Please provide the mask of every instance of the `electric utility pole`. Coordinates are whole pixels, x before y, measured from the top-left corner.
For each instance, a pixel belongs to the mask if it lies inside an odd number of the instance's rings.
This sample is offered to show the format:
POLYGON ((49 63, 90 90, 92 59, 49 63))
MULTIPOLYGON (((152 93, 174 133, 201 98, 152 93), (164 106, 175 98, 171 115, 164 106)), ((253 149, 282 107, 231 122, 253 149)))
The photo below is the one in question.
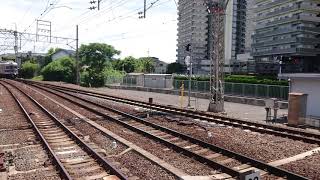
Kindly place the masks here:
POLYGON ((99 0, 95 1, 97 0, 93 0, 89 2, 89 3, 94 6, 89 7, 90 10, 96 10, 94 9, 100 10, 100 4, 102 0, 99 0), (97 6, 96 4, 97 2, 97 6))
POLYGON ((210 57, 211 63, 210 68, 210 95, 211 93, 210 101, 208 109, 209 112, 213 112, 217 113, 220 112, 224 112, 224 63, 225 59, 224 50, 225 49, 224 44, 224 38, 225 14, 226 10, 229 0, 205 0, 205 1, 209 15, 209 37, 211 37, 210 42, 210 57))
POLYGON ((80 64, 79 60, 80 62, 79 55, 79 29, 77 24, 76 26, 76 84, 79 85, 80 85, 80 75, 79 62, 80 64))
POLYGON ((145 0, 144 1, 144 16, 142 17, 146 18, 146 5, 147 1, 145 0))
POLYGON ((14 33, 14 48, 15 56, 15 60, 18 65, 18 67, 21 67, 21 61, 19 57, 18 56, 18 36, 17 27, 13 33, 14 33))
POLYGON ((145 19, 146 17, 147 6, 146 8, 147 4, 147 0, 144 0, 144 10, 139 12, 138 11, 139 19, 145 19))
POLYGON ((139 19, 145 19, 146 18, 146 14, 148 10, 152 8, 156 3, 160 1, 161 0, 155 0, 153 3, 152 1, 148 7, 147 6, 147 0, 144 0, 144 10, 139 12, 138 11, 139 19))

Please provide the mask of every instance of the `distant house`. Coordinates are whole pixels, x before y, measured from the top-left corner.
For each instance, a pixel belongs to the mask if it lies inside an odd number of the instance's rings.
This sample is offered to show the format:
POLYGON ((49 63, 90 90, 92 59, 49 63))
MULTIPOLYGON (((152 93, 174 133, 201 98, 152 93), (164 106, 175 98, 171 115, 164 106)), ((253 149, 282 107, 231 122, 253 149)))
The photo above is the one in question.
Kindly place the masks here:
POLYGON ((162 61, 160 61, 160 59, 156 57, 147 57, 150 58, 153 60, 154 64, 154 66, 155 68, 153 73, 158 74, 164 74, 166 73, 168 64, 162 61))
POLYGON ((162 61, 156 61, 155 68, 155 74, 165 74, 166 73, 168 64, 162 61))
POLYGON ((58 50, 54 53, 52 55, 52 61, 54 61, 61 58, 66 57, 74 57, 75 55, 75 51, 72 50, 60 49, 58 50))

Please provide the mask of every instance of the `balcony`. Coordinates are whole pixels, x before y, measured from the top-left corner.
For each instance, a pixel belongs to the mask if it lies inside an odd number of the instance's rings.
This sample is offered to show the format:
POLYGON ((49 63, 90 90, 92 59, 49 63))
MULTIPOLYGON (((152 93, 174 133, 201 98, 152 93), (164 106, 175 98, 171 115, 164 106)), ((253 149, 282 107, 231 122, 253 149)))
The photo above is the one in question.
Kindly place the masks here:
POLYGON ((252 53, 252 56, 265 56, 278 55, 291 54, 296 55, 311 56, 315 56, 319 54, 320 54, 320 49, 316 49, 298 48, 289 48, 287 49, 276 49, 267 51, 255 52, 252 53))
POLYGON ((291 0, 276 0, 271 3, 269 3, 260 7, 256 8, 256 12, 257 12, 267 9, 271 8, 280 4, 284 4, 288 2, 289 1, 291 0))
POLYGON ((300 19, 304 21, 307 21, 316 22, 320 23, 320 17, 309 16, 305 15, 299 15, 300 19))
POLYGON ((281 39, 268 41, 257 43, 253 43, 252 46, 255 47, 264 47, 276 45, 285 44, 295 43, 306 44, 318 44, 320 40, 319 38, 315 38, 297 37, 293 37, 291 38, 281 39))
POLYGON ((292 11, 301 9, 305 10, 318 11, 320 12, 320 7, 316 6, 312 6, 308 4, 296 4, 290 7, 287 7, 279 9, 273 12, 270 12, 264 15, 262 16, 264 17, 258 18, 256 19, 258 20, 267 19, 267 18, 279 15, 279 14, 283 14, 289 11, 292 11))
POLYGON ((258 24, 256 27, 256 29, 260 29, 269 27, 274 26, 281 24, 284 24, 289 22, 301 20, 304 21, 316 22, 320 23, 320 17, 309 16, 305 15, 295 15, 291 17, 278 20, 269 22, 267 23, 262 24, 258 24))
POLYGON ((258 33, 252 36, 253 38, 257 38, 268 37, 283 34, 287 34, 295 32, 306 32, 320 34, 320 27, 292 27, 294 28, 289 28, 274 30, 267 32, 262 33, 258 33))
POLYGON ((301 28, 303 31, 315 33, 320 34, 320 27, 301 27, 301 28))

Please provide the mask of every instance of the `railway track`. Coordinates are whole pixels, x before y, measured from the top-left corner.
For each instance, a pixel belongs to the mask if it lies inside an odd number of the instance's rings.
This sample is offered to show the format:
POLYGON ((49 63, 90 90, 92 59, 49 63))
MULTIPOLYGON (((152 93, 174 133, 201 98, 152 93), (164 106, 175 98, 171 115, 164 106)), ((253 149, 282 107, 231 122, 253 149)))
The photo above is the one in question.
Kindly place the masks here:
POLYGON ((151 104, 146 102, 134 100, 129 99, 120 97, 112 96, 101 93, 96 92, 65 87, 45 83, 41 83, 32 81, 19 80, 27 84, 40 86, 44 87, 48 87, 57 90, 61 90, 67 92, 72 92, 85 95, 112 101, 149 109, 162 112, 170 113, 182 116, 189 117, 196 119, 199 119, 203 121, 212 122, 219 124, 246 129, 256 132, 264 133, 289 138, 295 140, 303 141, 307 143, 320 144, 320 134, 305 131, 292 128, 281 127, 277 126, 260 123, 241 120, 218 115, 214 115, 203 112, 196 111, 177 108, 175 107, 157 104, 151 104))
POLYGON ((11 85, 6 82, 0 81, 0 82, 10 93, 17 103, 32 126, 41 142, 51 157, 53 163, 60 174, 62 179, 104 179, 127 179, 99 154, 67 127, 60 122, 57 118, 34 99, 16 87, 11 85))
POLYGON ((0 83, 0 108, 3 110, 0 110, 0 179, 13 179, 17 180, 28 179, 41 180, 45 177, 52 180, 59 180, 61 178, 58 172, 51 162, 51 157, 49 157, 47 152, 44 148, 29 122, 22 113, 20 108, 14 99, 6 89, 0 83))
POLYGON ((231 177, 239 178, 243 172, 253 169, 258 169, 264 177, 275 175, 274 176, 291 179, 306 179, 306 178, 257 160, 236 153, 202 141, 162 126, 146 121, 143 119, 133 115, 118 110, 110 107, 106 107, 98 103, 79 97, 73 92, 68 92, 59 88, 50 88, 37 85, 34 87, 36 87, 53 94, 89 111, 123 126, 135 132, 137 132, 154 140, 161 143, 174 150, 187 156, 195 159, 210 166, 215 169, 218 169, 225 173, 231 177), (124 117, 120 119, 109 116, 110 112, 115 113, 124 117))

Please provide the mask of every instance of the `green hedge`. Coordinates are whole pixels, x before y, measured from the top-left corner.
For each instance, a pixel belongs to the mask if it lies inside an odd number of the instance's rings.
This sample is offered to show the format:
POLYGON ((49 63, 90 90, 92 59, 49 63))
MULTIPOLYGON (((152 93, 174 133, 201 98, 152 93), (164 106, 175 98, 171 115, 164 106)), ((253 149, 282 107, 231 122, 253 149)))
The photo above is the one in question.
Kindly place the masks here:
MULTIPOLYGON (((256 76, 238 75, 227 75, 225 78, 225 82, 242 83, 253 84, 257 84, 274 85, 289 86, 288 81, 281 81, 277 80, 277 78, 273 76, 256 76)), ((207 76, 196 76, 191 78, 193 79, 191 80, 202 81, 210 81, 210 78, 207 76)), ((175 76, 174 79, 177 80, 188 80, 188 77, 186 76, 175 76)))
POLYGON ((48 81, 61 81, 71 83, 75 83, 76 79, 76 75, 75 60, 71 58, 67 57, 63 57, 65 58, 61 58, 50 63, 41 70, 41 75, 43 75, 43 80, 48 81))
POLYGON ((19 73, 20 73, 20 76, 27 79, 30 79, 34 77, 36 73, 39 69, 39 65, 36 63, 34 63, 30 61, 27 61, 23 63, 19 73))

